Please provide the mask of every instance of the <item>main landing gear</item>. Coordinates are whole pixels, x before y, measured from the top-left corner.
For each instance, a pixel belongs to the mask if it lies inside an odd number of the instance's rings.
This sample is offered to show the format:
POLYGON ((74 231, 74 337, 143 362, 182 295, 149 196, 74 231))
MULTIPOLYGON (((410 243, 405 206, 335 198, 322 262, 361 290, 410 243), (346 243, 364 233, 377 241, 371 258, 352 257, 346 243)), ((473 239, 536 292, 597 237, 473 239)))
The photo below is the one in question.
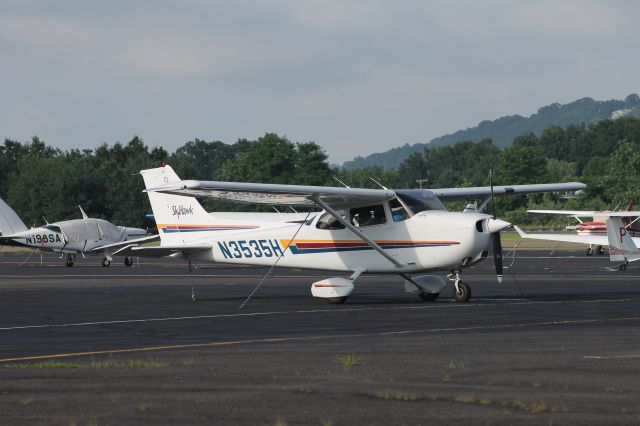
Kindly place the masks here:
MULTIPOLYGON (((603 255, 605 252, 605 248, 603 245, 599 245, 596 247, 596 251, 598 255, 603 255)), ((586 255, 588 256, 592 256, 594 252, 594 250, 592 246, 590 245, 586 250, 586 255)))
POLYGON ((454 299, 458 302, 467 302, 471 296, 471 290, 469 286, 465 283, 464 283, 460 277, 460 271, 455 270, 450 273, 447 277, 454 283, 454 299))
POLYGON ((74 265, 75 257, 72 253, 68 254, 65 263, 66 267, 71 267, 74 265))

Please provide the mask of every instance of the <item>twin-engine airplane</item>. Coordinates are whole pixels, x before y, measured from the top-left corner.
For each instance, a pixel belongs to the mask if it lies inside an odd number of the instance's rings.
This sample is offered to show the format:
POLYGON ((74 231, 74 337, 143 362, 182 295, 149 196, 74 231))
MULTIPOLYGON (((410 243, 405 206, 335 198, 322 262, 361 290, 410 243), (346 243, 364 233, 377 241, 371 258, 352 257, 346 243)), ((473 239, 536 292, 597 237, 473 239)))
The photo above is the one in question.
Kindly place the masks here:
MULTIPOLYGON (((77 254, 88 254, 103 253, 102 266, 109 266, 112 260, 112 253, 122 247, 132 243, 145 241, 156 238, 157 236, 147 236, 145 229, 117 226, 103 219, 89 218, 80 206, 83 218, 63 221, 47 224, 41 227, 28 229, 12 208, 0 198, 0 245, 26 246, 52 252, 67 253, 66 266, 73 266, 77 254)), ((131 266, 134 260, 130 257, 125 257, 125 266, 131 266)))
POLYGON ((530 213, 539 214, 552 214, 578 217, 597 217, 603 221, 606 231, 604 235, 594 233, 577 235, 553 233, 527 233, 518 227, 513 226, 522 238, 562 242, 566 242, 600 246, 609 246, 610 262, 621 262, 620 269, 625 270, 629 262, 640 260, 640 251, 637 247, 640 243, 640 237, 632 237, 632 226, 640 217, 640 211, 607 212, 603 211, 572 211, 550 210, 531 210, 530 213), (623 223, 623 217, 628 222, 631 218, 635 219, 628 223, 623 223))
POLYGON ((424 300, 435 300, 446 285, 444 279, 433 275, 413 275, 433 271, 447 270, 455 288, 454 299, 464 303, 471 295, 470 287, 460 278, 461 270, 486 258, 492 246, 498 275, 502 276, 502 252, 499 232, 510 224, 493 216, 472 211, 467 213, 447 211, 440 199, 475 199, 497 195, 509 195, 585 189, 585 184, 572 183, 423 190, 369 189, 187 180, 181 181, 170 166, 141 171, 160 235, 162 245, 155 247, 139 247, 133 243, 115 254, 162 257, 169 256, 196 261, 322 269, 345 272, 351 276, 329 278, 313 283, 311 287, 312 296, 328 299, 331 303, 343 303, 354 289, 354 282, 362 273, 395 274, 405 279, 405 291, 419 295, 424 300), (195 196, 259 204, 297 206, 323 209, 305 214, 244 213, 206 213, 195 196))

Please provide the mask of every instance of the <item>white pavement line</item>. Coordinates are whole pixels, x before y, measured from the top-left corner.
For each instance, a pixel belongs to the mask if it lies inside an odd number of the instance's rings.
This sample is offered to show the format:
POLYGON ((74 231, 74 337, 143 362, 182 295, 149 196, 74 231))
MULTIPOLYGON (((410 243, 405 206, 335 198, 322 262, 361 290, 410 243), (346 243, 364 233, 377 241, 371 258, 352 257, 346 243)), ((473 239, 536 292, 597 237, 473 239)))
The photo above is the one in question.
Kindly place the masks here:
POLYGON ((583 356, 584 359, 602 360, 617 359, 627 359, 640 358, 640 354, 634 354, 630 355, 622 355, 600 356, 583 356))
POLYGON ((608 322, 639 321, 640 317, 620 317, 622 318, 598 319, 589 319, 546 321, 526 323, 486 324, 474 326, 405 330, 348 334, 306 336, 290 337, 279 337, 256 339, 209 341, 194 343, 126 348, 118 348, 85 352, 76 352, 58 353, 43 355, 17 357, 0 359, 0 363, 76 357, 83 357, 107 354, 144 352, 201 348, 212 347, 221 347, 234 345, 265 344, 318 341, 332 339, 345 339, 364 338, 376 336, 399 336, 432 333, 487 330, 492 329, 509 329, 548 326, 558 326, 588 324, 608 322))
POLYGON ((160 322, 228 318, 262 317, 269 316, 295 314, 338 313, 345 313, 369 311, 416 310, 429 309, 470 308, 474 307, 516 305, 556 304, 565 303, 612 303, 629 301, 632 299, 601 299, 592 301, 578 301, 574 300, 568 301, 526 302, 522 302, 499 304, 476 303, 468 304, 451 303, 434 305, 420 306, 378 307, 358 308, 336 309, 324 309, 281 311, 246 313, 205 315, 136 319, 93 321, 88 322, 55 324, 44 324, 0 327, 0 331, 74 327, 105 325, 160 322))

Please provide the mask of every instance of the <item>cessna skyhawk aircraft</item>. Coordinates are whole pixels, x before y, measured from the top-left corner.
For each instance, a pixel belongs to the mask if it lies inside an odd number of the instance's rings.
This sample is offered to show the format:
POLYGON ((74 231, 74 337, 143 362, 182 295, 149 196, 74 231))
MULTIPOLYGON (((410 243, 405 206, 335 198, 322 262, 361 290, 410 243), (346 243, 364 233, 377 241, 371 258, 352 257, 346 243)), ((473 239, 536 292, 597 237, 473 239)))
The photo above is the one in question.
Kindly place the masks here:
MULTIPOLYGON (((157 236, 146 236, 147 232, 143 229, 117 226, 105 220, 93 218, 89 218, 81 207, 80 208, 83 218, 52 223, 36 228, 28 229, 12 208, 0 198, 0 244, 32 247, 51 252, 67 253, 66 266, 73 266, 76 254, 81 253, 103 253, 102 266, 109 266, 112 260, 112 252, 133 242, 141 242, 156 238, 157 236)), ((125 257, 125 266, 131 266, 133 262, 132 257, 125 257)))
POLYGON ((527 233, 518 227, 513 226, 522 238, 562 242, 567 242, 601 246, 609 246, 610 260, 614 262, 623 262, 620 266, 621 271, 626 269, 628 263, 633 261, 640 260, 640 251, 637 247, 640 243, 640 237, 633 237, 630 229, 640 216, 640 211, 607 212, 603 211, 572 211, 550 210, 530 210, 529 213, 540 214, 552 214, 578 217, 598 217, 605 221, 606 235, 588 234, 580 234, 576 235, 570 234, 546 233, 527 233), (623 223, 622 218, 636 218, 629 223, 623 223))
MULTIPOLYGON (((548 210, 528 210, 528 213, 541 215, 548 214, 556 214, 573 217, 578 223, 570 226, 566 226, 566 230, 576 231, 577 235, 591 236, 596 235, 607 236, 607 227, 606 222, 607 216, 599 216, 600 213, 610 213, 606 211, 570 211, 548 210), (592 218, 592 221, 583 221, 582 218, 592 218)), ((605 254, 605 246, 597 243, 596 248, 596 252, 600 255, 605 254)), ((593 244, 589 244, 589 246, 586 250, 586 255, 590 256, 594 254, 593 244)), ((635 228, 629 227, 628 229, 633 237, 639 232, 635 228)), ((631 201, 627 207, 626 211, 630 211, 632 207, 631 201)))
POLYGON ((334 277, 312 283, 311 290, 313 296, 327 299, 334 303, 343 303, 354 288, 354 282, 362 273, 383 273, 399 275, 405 279, 405 290, 418 295, 424 300, 435 300, 446 285, 442 277, 431 275, 413 275, 433 271, 450 271, 449 277, 455 287, 454 299, 461 302, 467 301, 471 294, 470 287, 460 279, 462 269, 486 258, 492 245, 498 277, 502 276, 502 254, 499 232, 510 224, 493 216, 476 212, 448 212, 439 199, 474 199, 496 195, 508 195, 585 189, 584 183, 570 183, 422 190, 369 189, 187 180, 181 181, 170 166, 141 171, 160 235, 162 245, 155 247, 138 247, 134 244, 115 253, 142 256, 171 256, 193 261, 207 261, 224 263, 323 269, 349 273, 348 277, 334 277), (197 201, 196 196, 243 202, 321 208, 320 212, 286 215, 275 221, 272 213, 207 213, 197 201))

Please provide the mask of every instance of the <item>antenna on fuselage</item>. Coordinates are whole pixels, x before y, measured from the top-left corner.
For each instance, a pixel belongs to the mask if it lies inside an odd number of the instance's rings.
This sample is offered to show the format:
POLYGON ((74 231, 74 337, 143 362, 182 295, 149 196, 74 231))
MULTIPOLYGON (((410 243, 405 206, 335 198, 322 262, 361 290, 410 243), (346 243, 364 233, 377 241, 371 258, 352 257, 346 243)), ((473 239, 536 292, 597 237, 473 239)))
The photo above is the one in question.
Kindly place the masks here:
POLYGON ((351 188, 343 182, 338 178, 336 176, 332 176, 332 178, 338 182, 340 184, 346 188, 351 188))
POLYGON ((388 188, 383 185, 376 180, 372 177, 369 177, 370 181, 371 180, 383 189, 386 190, 388 190, 388 188))
POLYGON ((86 213, 79 204, 78 206, 81 212, 83 220, 84 219, 88 219, 88 215, 86 213))

